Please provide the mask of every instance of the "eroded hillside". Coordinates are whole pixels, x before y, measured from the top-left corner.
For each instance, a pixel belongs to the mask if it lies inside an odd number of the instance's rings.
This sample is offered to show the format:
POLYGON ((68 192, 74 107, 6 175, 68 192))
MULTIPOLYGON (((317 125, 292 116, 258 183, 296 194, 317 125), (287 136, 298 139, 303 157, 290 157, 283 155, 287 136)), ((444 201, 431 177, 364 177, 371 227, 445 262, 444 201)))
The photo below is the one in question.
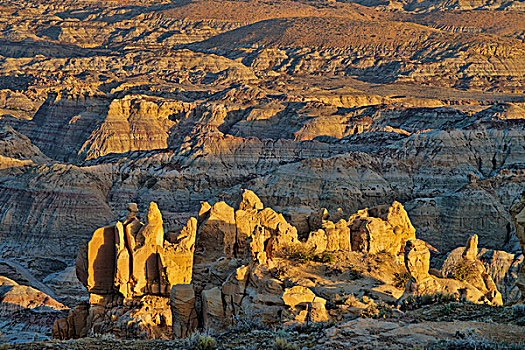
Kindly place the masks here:
POLYGON ((523 190, 525 178, 525 15, 521 1, 124 1, 17 1, 0 1, 0 234, 3 259, 13 259, 54 288, 63 288, 52 274, 72 267, 80 242, 90 237, 95 228, 121 218, 129 202, 137 203, 141 210, 154 200, 163 210, 165 232, 178 232, 203 202, 236 198, 242 187, 256 191, 266 205, 283 213, 303 237, 316 228, 307 219, 322 207, 348 215, 362 208, 403 201, 418 235, 443 253, 462 245, 475 232, 482 247, 517 253, 521 252, 508 210, 523 190))

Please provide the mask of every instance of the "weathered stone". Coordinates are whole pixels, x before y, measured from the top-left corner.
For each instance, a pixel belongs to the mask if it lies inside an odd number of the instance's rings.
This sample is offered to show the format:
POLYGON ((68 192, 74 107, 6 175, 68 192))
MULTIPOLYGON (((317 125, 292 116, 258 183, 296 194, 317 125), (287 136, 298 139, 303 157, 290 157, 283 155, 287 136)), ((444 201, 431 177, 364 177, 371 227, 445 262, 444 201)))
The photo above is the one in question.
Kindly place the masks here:
POLYGON ((411 279, 407 283, 403 296, 397 301, 400 302, 410 297, 416 297, 426 295, 444 294, 459 298, 464 298, 469 301, 476 303, 484 303, 489 302, 483 293, 469 283, 452 279, 438 278, 429 274, 430 260, 430 254, 427 242, 417 239, 407 241, 405 249, 405 264, 407 269, 411 275, 411 279))
POLYGON ((281 297, 285 305, 291 308, 293 308, 299 304, 304 303, 311 303, 315 299, 316 295, 308 288, 300 286, 296 286, 289 288, 284 291, 281 297))
POLYGON ((348 221, 348 225, 351 230, 351 235, 352 249, 367 252, 374 254, 383 251, 399 257, 402 261, 405 243, 407 240, 415 238, 415 229, 412 225, 404 208, 399 202, 395 201, 389 206, 384 205, 372 208, 368 210, 362 210, 350 217, 348 221))
POLYGON ((81 282, 83 286, 87 288, 88 284, 88 241, 83 241, 79 246, 76 261, 75 270, 77 278, 81 282))
MULTIPOLYGON (((516 231, 516 235, 520 243, 522 253, 525 254, 525 190, 522 194, 522 198, 512 205, 509 211, 512 217, 516 231)), ((521 294, 521 302, 525 302, 525 262, 519 270, 516 284, 520 290, 521 294)))
POLYGON ((220 326, 224 321, 225 312, 223 303, 221 289, 215 286, 214 288, 202 291, 201 298, 202 296, 202 303, 203 325, 204 329, 209 329, 214 326, 220 326))
POLYGON ((237 209, 246 211, 251 210, 261 210, 265 207, 259 198, 254 192, 250 190, 244 189, 242 193, 242 196, 237 209))
POLYGON ((173 336, 181 338, 185 338, 197 328, 198 322, 195 306, 195 295, 193 287, 191 284, 176 284, 171 287, 170 302, 172 314, 173 326, 173 336))
POLYGON ((501 294, 498 290, 491 276, 487 272, 483 263, 478 258, 478 236, 474 234, 467 241, 467 243, 461 254, 461 258, 453 262, 454 258, 449 255, 443 266, 443 273, 446 277, 453 278, 459 278, 475 287, 484 294, 491 303, 495 305, 503 305, 503 299, 501 294))
MULTIPOLYGON (((119 330, 118 336, 161 338, 172 337, 172 315, 168 305, 171 286, 191 283, 197 224, 197 218, 190 218, 187 224, 171 242, 165 241, 162 216, 156 204, 152 202, 148 208, 146 225, 139 222, 133 209, 124 223, 118 222, 113 226, 97 229, 87 247, 87 251, 80 248, 77 260, 78 276, 87 275, 86 282, 90 295, 89 306, 76 309, 67 318, 57 321, 55 333, 57 337, 64 338, 90 334, 111 332, 115 329, 119 330), (110 289, 107 284, 111 278, 114 287, 110 289), (80 324, 78 319, 85 319, 84 323, 80 324)), ((195 313, 188 315, 184 314, 183 307, 178 305, 178 333, 186 333, 196 325, 195 313), (189 324, 181 320, 187 316, 189 324)), ((181 290, 176 296, 177 301, 183 300, 187 295, 181 290)))
POLYGON ((224 255, 229 258, 233 257, 235 253, 234 249, 236 245, 236 229, 235 224, 234 209, 224 202, 218 202, 211 207, 206 213, 207 218, 203 220, 198 229, 197 238, 197 253, 195 258, 196 263, 211 262, 224 255))
POLYGON ((87 285, 88 292, 99 293, 109 293, 113 292, 115 264, 115 226, 108 226, 96 230, 88 243, 87 256, 88 254, 87 285))

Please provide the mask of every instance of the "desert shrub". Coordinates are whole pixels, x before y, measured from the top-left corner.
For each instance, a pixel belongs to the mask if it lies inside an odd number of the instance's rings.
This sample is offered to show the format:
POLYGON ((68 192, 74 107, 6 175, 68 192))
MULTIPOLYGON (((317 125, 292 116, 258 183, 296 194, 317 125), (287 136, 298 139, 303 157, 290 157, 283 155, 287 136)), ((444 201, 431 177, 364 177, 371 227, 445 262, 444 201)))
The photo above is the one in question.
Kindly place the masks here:
POLYGON ((396 288, 405 289, 406 285, 410 279, 411 277, 410 273, 407 271, 400 273, 394 273, 394 285, 396 288))
POLYGON ((315 257, 315 260, 320 262, 323 263, 329 263, 331 264, 337 261, 337 256, 333 253, 325 252, 315 257))
POLYGON ((206 334, 202 334, 197 332, 189 336, 186 340, 186 345, 185 343, 187 349, 200 350, 213 350, 217 348, 217 344, 215 339, 211 336, 206 334))
POLYGON ((290 344, 285 338, 281 337, 276 337, 273 345, 273 349, 278 350, 294 350, 298 349, 298 346, 296 345, 290 344))
POLYGON ((206 335, 201 335, 203 336, 199 336, 196 343, 195 350, 212 350, 216 349, 216 342, 214 338, 210 336, 206 335))
POLYGON ((380 303, 371 303, 365 310, 361 312, 361 317, 368 318, 378 319, 381 318, 386 318, 392 316, 393 312, 392 310, 392 306, 382 302, 378 302, 380 303))
POLYGON ((423 306, 432 304, 436 304, 452 302, 465 301, 464 299, 461 299, 453 295, 446 294, 440 293, 436 293, 434 294, 425 295, 417 296, 411 296, 407 298, 400 303, 400 307, 402 311, 408 310, 412 310, 423 307, 423 306))
POLYGON ((451 273, 451 277, 457 280, 462 281, 468 281, 471 277, 472 276, 476 274, 477 272, 475 265, 470 263, 463 262, 454 267, 453 271, 451 273))
POLYGON ((315 252, 315 247, 309 247, 305 244, 300 243, 283 247, 280 253, 281 256, 290 260, 291 260, 303 263, 305 262, 314 261, 316 257, 315 252))

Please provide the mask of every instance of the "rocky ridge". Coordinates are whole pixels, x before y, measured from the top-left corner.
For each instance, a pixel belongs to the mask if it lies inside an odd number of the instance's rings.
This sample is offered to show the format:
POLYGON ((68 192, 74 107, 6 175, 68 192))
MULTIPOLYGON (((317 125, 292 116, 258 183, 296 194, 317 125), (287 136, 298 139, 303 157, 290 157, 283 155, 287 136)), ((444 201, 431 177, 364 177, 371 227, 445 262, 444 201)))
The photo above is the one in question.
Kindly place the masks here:
MULTIPOLYGON (((362 210, 346 219, 338 212, 331 215, 324 209, 307 219, 320 228, 301 240, 295 227, 289 224, 282 215, 265 206, 253 192, 245 189, 235 209, 224 202, 213 204, 203 203, 198 218, 192 218, 178 236, 165 235, 162 229, 162 218, 155 203, 150 203, 145 226, 138 221, 136 205, 130 203, 127 221, 96 230, 91 240, 80 248, 77 263, 77 276, 90 292, 90 304, 82 303, 74 308, 68 317, 58 320, 53 327, 53 335, 60 339, 74 338, 106 333, 119 337, 156 338, 186 337, 198 329, 226 330, 242 322, 257 322, 268 326, 347 320, 363 315, 378 305, 396 304, 407 307, 424 296, 445 295, 450 298, 480 304, 501 306, 504 300, 493 280, 507 273, 504 266, 494 263, 487 268, 478 258, 477 235, 471 236, 458 261, 452 262, 453 251, 440 271, 430 269, 430 244, 418 239, 403 206, 399 203, 362 210), (398 279, 407 274, 406 287, 398 279), (450 278, 436 277, 449 271, 450 278), (460 276, 458 271, 469 271, 460 276)), ((505 303, 511 303, 521 298, 519 292, 505 295, 505 303)))

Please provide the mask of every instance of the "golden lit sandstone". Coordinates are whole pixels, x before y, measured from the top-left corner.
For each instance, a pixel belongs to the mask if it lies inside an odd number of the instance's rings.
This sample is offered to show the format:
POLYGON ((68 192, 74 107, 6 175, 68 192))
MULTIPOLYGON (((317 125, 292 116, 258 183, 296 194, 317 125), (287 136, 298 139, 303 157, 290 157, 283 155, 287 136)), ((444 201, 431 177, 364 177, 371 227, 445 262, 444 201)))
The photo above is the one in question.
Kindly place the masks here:
POLYGON ((298 322, 303 322, 307 321, 316 322, 321 322, 328 321, 329 317, 325 307, 326 303, 325 299, 318 297, 308 288, 301 286, 295 286, 285 290, 281 297, 288 309, 285 309, 283 316, 283 320, 298 322))
MULTIPOLYGON (((513 204, 509 210, 511 215, 512 216, 516 231, 516 235, 519 240, 522 252, 525 252, 525 191, 524 191, 520 200, 513 204)), ((518 273, 518 278, 516 284, 520 290, 521 294, 521 302, 525 302, 525 267, 523 263, 518 273)))
POLYGON ((449 295, 458 298, 463 298, 474 303, 491 303, 480 290, 466 282, 451 279, 435 277, 429 273, 430 263, 430 256, 429 245, 424 241, 417 239, 413 239, 406 242, 405 253, 405 265, 411 276, 410 280, 408 281, 403 295, 397 302, 405 301, 411 297, 418 297, 426 295, 433 295, 440 294, 449 295))
POLYGON ((282 215, 270 208, 266 208, 254 192, 247 190, 243 190, 242 197, 236 210, 224 202, 219 202, 211 206, 207 203, 203 203, 199 215, 199 226, 197 232, 197 237, 195 263, 212 262, 223 256, 227 258, 244 258, 247 245, 259 245, 253 250, 259 252, 266 251, 269 255, 277 246, 288 244, 297 241, 297 229, 289 224, 282 215), (263 242, 256 243, 262 238, 263 242))
POLYGON ((444 276, 452 278, 460 276, 462 280, 470 284, 480 290, 491 303, 495 305, 503 305, 503 298, 491 276, 487 272, 485 267, 482 262, 478 259, 478 237, 475 233, 468 240, 462 254, 461 259, 451 266, 445 262, 443 270, 447 270, 448 273, 444 276))
POLYGON ((361 210, 348 218, 348 224, 351 228, 352 246, 354 250, 364 251, 371 254, 375 254, 381 251, 385 251, 395 256, 402 257, 406 241, 411 239, 415 239, 415 229, 409 219, 406 211, 401 203, 395 201, 389 206, 377 206, 367 210, 361 210))
MULTIPOLYGON (((123 222, 96 230, 91 240, 79 250, 77 261, 77 272, 79 280, 84 283, 91 295, 88 307, 80 305, 74 309, 68 317, 57 321, 53 330, 53 336, 60 338, 67 338, 99 333, 106 333, 118 328, 118 336, 161 338, 170 337, 172 332, 172 314, 168 305, 171 286, 191 283, 194 250, 197 225, 197 219, 191 218, 173 242, 165 241, 162 216, 155 202, 151 202, 147 211, 145 224, 140 223, 136 216, 138 211, 136 205, 128 204, 128 216, 123 222)), ((185 329, 186 309, 178 307, 180 317, 176 318, 178 329, 185 329)), ((184 305, 191 305, 191 298, 181 296, 181 291, 177 300, 186 300, 184 305)))
POLYGON ((401 203, 394 201, 391 206, 383 205, 374 207, 370 209, 363 209, 352 215, 346 221, 343 217, 342 211, 338 210, 334 215, 330 215, 326 209, 322 209, 318 214, 311 217, 311 224, 320 228, 310 233, 306 244, 317 253, 321 253, 325 251, 348 251, 352 250, 366 252, 373 254, 384 251, 402 260, 404 248, 406 241, 415 238, 415 229, 411 223, 406 211, 401 203))
POLYGON ((0 315, 7 316, 23 309, 32 309, 41 308, 45 310, 67 310, 68 308, 48 295, 34 288, 28 286, 20 285, 14 281, 4 276, 0 276, 0 294, 1 298, 0 307, 0 315))

